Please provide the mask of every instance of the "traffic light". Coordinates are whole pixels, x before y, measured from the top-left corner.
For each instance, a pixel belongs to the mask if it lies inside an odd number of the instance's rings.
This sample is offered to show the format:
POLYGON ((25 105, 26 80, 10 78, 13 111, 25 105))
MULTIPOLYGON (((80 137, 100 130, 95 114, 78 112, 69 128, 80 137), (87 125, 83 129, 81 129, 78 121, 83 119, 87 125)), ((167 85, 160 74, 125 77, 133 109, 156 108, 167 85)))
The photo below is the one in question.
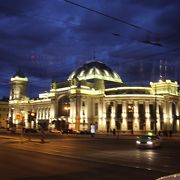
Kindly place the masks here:
POLYGON ((35 112, 31 112, 31 116, 32 120, 35 120, 36 118, 36 113, 35 112))
POLYGON ((180 116, 175 115, 172 117, 176 120, 179 120, 180 118, 180 116))
POLYGON ((30 112, 29 110, 28 115, 28 122, 35 121, 36 119, 36 113, 34 112, 30 112))

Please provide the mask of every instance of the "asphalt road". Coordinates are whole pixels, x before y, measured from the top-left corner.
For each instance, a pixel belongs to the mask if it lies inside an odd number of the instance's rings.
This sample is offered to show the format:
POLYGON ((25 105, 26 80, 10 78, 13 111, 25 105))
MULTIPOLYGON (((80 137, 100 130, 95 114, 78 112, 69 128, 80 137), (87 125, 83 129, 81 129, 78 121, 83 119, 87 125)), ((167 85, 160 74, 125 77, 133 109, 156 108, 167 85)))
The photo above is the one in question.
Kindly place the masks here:
POLYGON ((65 136, 57 136, 54 138, 46 139, 46 143, 40 143, 40 139, 31 139, 30 143, 26 139, 22 139, 18 137, 14 138, 10 137, 0 137, 0 166, 1 172, 0 179, 4 180, 9 179, 48 179, 52 180, 57 179, 118 179, 123 180, 136 179, 140 179, 152 180, 165 175, 180 172, 180 156, 179 152, 180 146, 180 139, 167 139, 162 141, 162 146, 160 149, 144 150, 137 149, 135 145, 135 139, 131 138, 108 138, 104 137, 98 138, 92 138, 88 136, 65 136))

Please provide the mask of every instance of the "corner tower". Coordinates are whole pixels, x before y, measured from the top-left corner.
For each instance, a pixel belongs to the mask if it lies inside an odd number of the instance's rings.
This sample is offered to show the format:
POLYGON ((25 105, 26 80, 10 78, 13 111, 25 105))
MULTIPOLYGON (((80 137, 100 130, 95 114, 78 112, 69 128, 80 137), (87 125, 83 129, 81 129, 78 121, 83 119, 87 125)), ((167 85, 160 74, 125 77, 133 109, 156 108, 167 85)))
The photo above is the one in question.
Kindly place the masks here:
POLYGON ((10 93, 10 98, 8 99, 13 100, 21 100, 25 98, 27 94, 26 95, 28 79, 21 71, 17 71, 13 77, 11 79, 11 83, 10 81, 11 86, 10 93))

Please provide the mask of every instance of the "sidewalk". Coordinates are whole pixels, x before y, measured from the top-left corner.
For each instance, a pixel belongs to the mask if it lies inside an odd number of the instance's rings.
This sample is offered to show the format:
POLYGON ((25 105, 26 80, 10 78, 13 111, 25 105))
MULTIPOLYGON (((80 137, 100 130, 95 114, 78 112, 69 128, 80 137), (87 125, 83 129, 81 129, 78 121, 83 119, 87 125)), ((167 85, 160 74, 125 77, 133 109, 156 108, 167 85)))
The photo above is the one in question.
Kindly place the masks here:
MULTIPOLYGON (((58 137, 58 139, 62 137, 69 137, 76 138, 74 137, 81 138, 91 138, 100 139, 98 138, 105 139, 126 139, 133 140, 137 139, 138 136, 140 136, 140 134, 130 134, 122 133, 114 135, 112 134, 105 134, 107 133, 102 134, 98 133, 94 135, 94 137, 91 136, 91 134, 63 134, 55 133, 45 132, 45 139, 50 139, 55 141, 58 137)), ((5 129, 0 129, 0 138, 20 139, 21 137, 21 132, 19 131, 15 133, 10 132, 5 129)), ((171 137, 167 136, 161 136, 159 137, 163 140, 171 140, 169 139, 176 140, 180 140, 180 133, 175 133, 174 135, 173 133, 171 137)), ((31 133, 30 135, 30 139, 37 140, 39 140, 41 135, 41 133, 37 132, 39 133, 31 133)), ((24 135, 23 133, 23 138, 27 139, 29 138, 28 135, 30 134, 26 133, 24 135)))
MULTIPOLYGON (((139 135, 140 137, 141 135, 139 134, 132 134, 134 135, 130 134, 126 134, 112 135, 101 134, 97 134, 93 137, 97 138, 101 138, 112 139, 137 139, 139 135)), ((173 134, 171 137, 167 136, 161 136, 159 137, 163 140, 169 139, 180 140, 180 133, 176 133, 178 134, 173 134)))

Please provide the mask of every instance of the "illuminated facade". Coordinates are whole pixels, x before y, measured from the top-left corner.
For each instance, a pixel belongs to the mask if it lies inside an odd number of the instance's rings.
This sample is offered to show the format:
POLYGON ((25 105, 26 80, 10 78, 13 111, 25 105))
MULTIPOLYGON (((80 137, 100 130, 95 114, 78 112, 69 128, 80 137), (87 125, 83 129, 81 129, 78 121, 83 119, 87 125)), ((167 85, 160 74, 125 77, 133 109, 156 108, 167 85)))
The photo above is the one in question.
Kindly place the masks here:
POLYGON ((24 122, 26 127, 37 127, 37 123, 46 123, 47 127, 51 127, 58 122, 64 121, 68 127, 78 130, 88 130, 91 124, 96 124, 97 132, 106 132, 112 129, 119 130, 123 132, 133 133, 137 132, 167 130, 180 131, 179 117, 180 109, 180 99, 177 82, 173 82, 169 80, 160 81, 153 83, 151 82, 149 87, 129 87, 125 86, 119 75, 104 64, 98 61, 94 61, 85 64, 76 70, 71 74, 66 82, 52 82, 49 92, 39 94, 39 99, 30 99, 26 94, 26 86, 29 80, 23 74, 18 73, 11 78, 11 88, 9 104, 9 120, 16 124, 24 122), (28 121, 28 112, 36 112, 36 118, 32 121, 28 121))
POLYGON ((9 109, 8 105, 8 101, 6 100, 0 100, 0 128, 7 128, 8 113, 9 109))

